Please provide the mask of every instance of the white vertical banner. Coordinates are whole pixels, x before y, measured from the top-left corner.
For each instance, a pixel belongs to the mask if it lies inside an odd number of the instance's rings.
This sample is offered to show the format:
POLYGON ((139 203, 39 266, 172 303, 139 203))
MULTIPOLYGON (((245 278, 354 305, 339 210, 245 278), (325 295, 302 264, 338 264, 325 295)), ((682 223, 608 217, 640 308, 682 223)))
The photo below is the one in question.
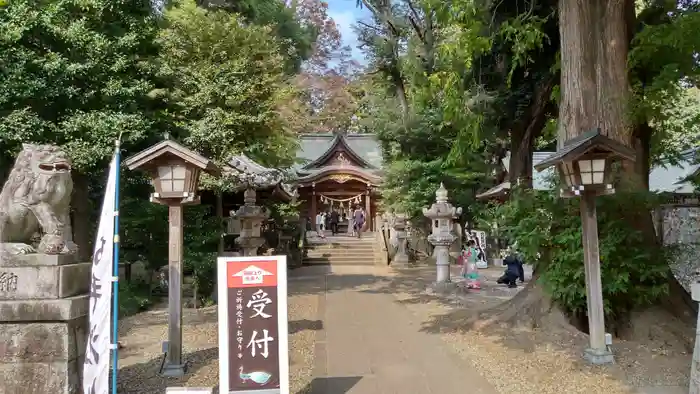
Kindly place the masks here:
POLYGON ((112 159, 99 222, 92 262, 89 309, 89 331, 86 348, 83 375, 83 394, 109 394, 109 386, 111 317, 111 308, 115 221, 116 178, 118 169, 117 156, 112 159))

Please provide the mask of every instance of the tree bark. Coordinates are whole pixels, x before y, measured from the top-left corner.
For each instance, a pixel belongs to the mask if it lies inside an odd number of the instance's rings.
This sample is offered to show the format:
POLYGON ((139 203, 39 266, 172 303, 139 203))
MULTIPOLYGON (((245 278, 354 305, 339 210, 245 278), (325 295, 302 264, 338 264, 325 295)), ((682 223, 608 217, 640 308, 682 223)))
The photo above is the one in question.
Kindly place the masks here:
MULTIPOLYGON (((561 97, 558 137, 558 147, 562 146, 565 141, 593 128, 599 127, 602 133, 633 149, 636 153, 636 163, 624 162, 621 169, 624 181, 619 186, 630 191, 647 191, 650 163, 650 148, 652 129, 647 123, 634 125, 629 115, 631 111, 629 107, 631 93, 627 63, 629 47, 636 22, 633 0, 560 0, 559 5, 562 64, 561 97)), ((660 302, 665 310, 684 321, 688 320, 688 311, 692 304, 669 270, 670 295, 660 302)), ((631 209, 619 218, 628 222, 640 231, 647 245, 658 245, 651 214, 642 210, 631 209)), ((626 336, 635 323, 621 316, 617 321, 609 321, 611 325, 621 329, 618 333, 626 336)))
POLYGON ((561 46, 561 95, 558 136, 558 147, 562 147, 564 142, 594 128, 600 128, 602 133, 630 147, 634 147, 628 113, 630 90, 629 80, 626 66, 629 43, 627 24, 627 7, 634 7, 634 0, 589 0, 584 2, 577 0, 560 0, 559 7, 561 46))

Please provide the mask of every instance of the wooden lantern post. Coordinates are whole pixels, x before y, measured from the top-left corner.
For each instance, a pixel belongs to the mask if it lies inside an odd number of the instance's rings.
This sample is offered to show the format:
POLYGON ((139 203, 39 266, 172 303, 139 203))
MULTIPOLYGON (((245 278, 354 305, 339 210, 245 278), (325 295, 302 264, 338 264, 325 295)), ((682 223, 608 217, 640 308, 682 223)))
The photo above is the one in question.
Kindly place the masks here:
POLYGON ((169 303, 168 308, 168 341, 165 347, 166 357, 161 373, 166 376, 183 376, 187 370, 182 355, 182 279, 183 239, 183 205, 199 204, 197 189, 199 176, 202 171, 218 176, 222 171, 208 159, 171 140, 165 140, 127 159, 125 163, 129 170, 142 169, 150 174, 155 191, 151 196, 150 201, 168 206, 169 214, 169 234, 168 261, 169 271, 168 294, 169 303))
POLYGON ((633 150, 602 134, 599 129, 594 129, 566 142, 560 150, 535 166, 537 172, 556 165, 560 177, 567 188, 560 189, 560 195, 565 198, 581 196, 582 239, 584 252, 584 261, 588 319, 589 325, 589 346, 584 353, 585 359, 594 364, 613 363, 614 358, 606 342, 599 247, 595 198, 600 195, 613 194, 615 190, 612 184, 613 180, 612 162, 616 160, 635 160, 635 154, 633 150))

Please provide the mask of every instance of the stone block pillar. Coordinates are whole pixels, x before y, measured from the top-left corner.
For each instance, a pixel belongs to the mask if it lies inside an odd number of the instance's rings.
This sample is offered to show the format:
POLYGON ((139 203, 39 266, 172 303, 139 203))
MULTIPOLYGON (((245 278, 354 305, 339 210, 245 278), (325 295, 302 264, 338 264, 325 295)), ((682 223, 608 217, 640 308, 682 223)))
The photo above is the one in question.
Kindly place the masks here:
MULTIPOLYGON (((696 335, 692 359, 689 386, 689 394, 700 394, 700 313, 699 311, 697 320, 698 324, 696 327, 696 335)), ((691 291, 692 299, 697 302, 700 302, 700 283, 693 283, 691 286, 691 291)))
POLYGON ((395 256, 393 260, 393 265, 400 266, 404 266, 409 263, 409 259, 406 248, 407 239, 406 228, 406 219, 405 215, 401 214, 397 214, 394 221, 393 225, 393 229, 396 235, 397 243, 397 251, 395 256))
POLYGON ((90 273, 92 263, 75 263, 73 255, 52 255, 31 254, 5 257, 0 260, 0 373, 1 378, 0 391, 4 394, 82 394, 82 371, 88 330, 90 273))

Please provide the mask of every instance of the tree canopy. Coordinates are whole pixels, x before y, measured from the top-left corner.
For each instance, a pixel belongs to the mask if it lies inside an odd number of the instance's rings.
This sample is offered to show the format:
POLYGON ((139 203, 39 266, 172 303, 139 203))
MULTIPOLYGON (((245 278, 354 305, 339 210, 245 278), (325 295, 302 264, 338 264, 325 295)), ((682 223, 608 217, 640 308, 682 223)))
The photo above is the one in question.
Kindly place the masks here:
MULTIPOLYGON (((582 309, 585 301, 580 274, 580 227, 573 204, 542 191, 532 191, 533 151, 553 149, 588 126, 601 126, 604 133, 636 150, 637 162, 618 169, 620 177, 628 181, 618 197, 600 199, 604 266, 607 312, 621 323, 632 309, 657 303, 673 288, 665 279, 674 251, 659 245, 648 212, 660 202, 648 193, 649 171, 654 164, 676 160, 688 149, 698 148, 700 111, 698 88, 700 39, 695 33, 700 25, 697 0, 625 0, 603 13, 600 0, 577 2, 546 0, 484 1, 360 0, 356 3, 371 14, 355 26, 366 65, 353 60, 323 0, 182 0, 169 2, 88 0, 14 1, 4 3, 0 12, 0 147, 0 175, 5 175, 23 141, 55 143, 68 150, 75 164, 74 223, 77 243, 89 245, 96 207, 114 140, 120 136, 127 155, 169 135, 221 163, 242 152, 270 167, 289 168, 295 158, 298 134, 312 132, 373 132, 380 141, 384 158, 385 182, 381 190, 386 207, 420 218, 421 207, 431 204, 437 184, 445 183, 454 204, 466 208, 465 221, 497 226, 535 260, 549 298, 571 315, 582 309), (498 206, 476 200, 476 194, 505 181, 510 182, 512 199, 498 206), (597 38, 590 46, 564 44, 577 34, 569 28, 581 25, 597 38), (601 16, 586 23, 580 15, 597 12, 601 16), (585 80, 596 89, 584 89, 576 84, 585 80), (557 215, 567 215, 567 220, 553 221, 557 215)), ((159 260, 143 247, 156 237, 164 214, 145 200, 149 185, 140 175, 125 173, 125 205, 141 216, 123 227, 134 236, 126 252, 144 259, 159 260)), ((212 230, 190 242, 208 246, 216 230, 205 207, 193 213, 193 221, 212 230)), ((208 182, 202 186, 222 191, 224 185, 208 182)), ((194 255, 206 253, 193 246, 194 255)))

